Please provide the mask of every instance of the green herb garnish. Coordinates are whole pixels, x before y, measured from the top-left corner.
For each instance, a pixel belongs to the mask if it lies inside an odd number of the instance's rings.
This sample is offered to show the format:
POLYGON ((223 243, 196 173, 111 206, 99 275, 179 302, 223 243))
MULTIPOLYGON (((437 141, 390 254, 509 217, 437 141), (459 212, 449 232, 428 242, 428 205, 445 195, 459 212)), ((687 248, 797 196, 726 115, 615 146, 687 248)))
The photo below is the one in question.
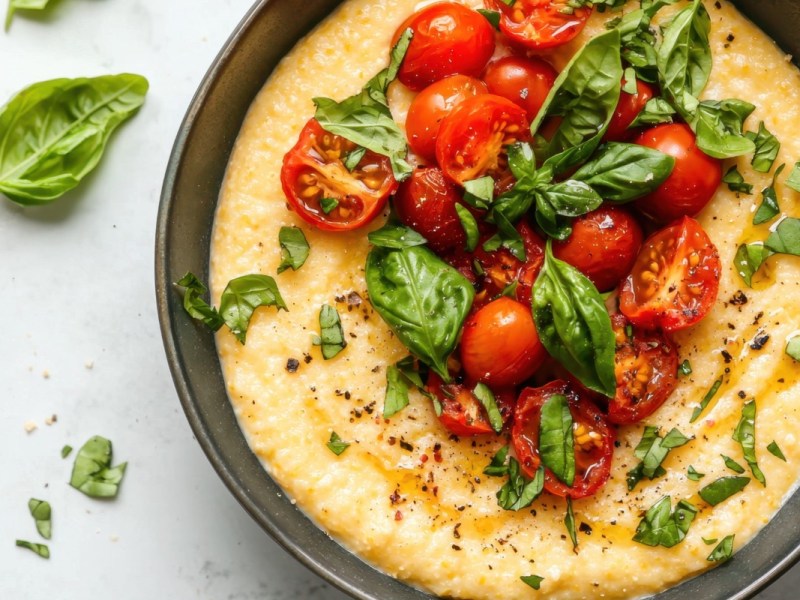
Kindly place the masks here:
POLYGON ((350 443, 343 441, 341 437, 334 431, 331 435, 326 445, 334 454, 338 456, 342 454, 350 445, 350 443))
POLYGON ((698 472, 694 467, 690 465, 687 471, 687 476, 690 480, 694 481, 698 481, 704 477, 705 477, 705 474, 698 472))
POLYGON ((336 309, 325 303, 321 308, 319 315, 320 335, 320 344, 323 357, 326 360, 332 359, 337 355, 348 345, 344 339, 344 335, 339 315, 336 309))
POLYGON ((722 383, 722 379, 720 376, 713 384, 702 400, 699 406, 695 408, 690 419, 690 423, 695 422, 706 408, 717 393, 722 383))
POLYGON ((762 485, 766 485, 765 477, 757 463, 755 447, 755 429, 756 407, 755 401, 752 400, 744 404, 740 420, 731 438, 740 443, 742 448, 744 457, 755 479, 759 481, 762 485))
POLYGON ((126 462, 112 467, 112 443, 107 439, 100 436, 93 436, 79 449, 74 462, 70 481, 70 485, 90 497, 97 498, 111 498, 116 497, 127 466, 126 462))
POLYGON ((49 549, 47 545, 38 543, 35 543, 23 540, 16 540, 16 546, 28 549, 32 551, 41 557, 49 560, 50 554, 49 549))
POLYGON ((699 492, 700 497, 710 505, 715 506, 743 489, 749 484, 751 478, 745 477, 729 476, 725 476, 714 481, 703 488, 699 492))
POLYGON ((567 398, 561 394, 555 394, 547 399, 541 408, 541 414, 539 430, 539 452, 542 463, 547 468, 562 482, 568 486, 573 486, 576 468, 575 463, 573 421, 567 398))
POLYGON ((532 480, 528 480, 522 473, 518 461, 511 457, 507 468, 508 480, 497 493, 498 505, 505 510, 517 511, 527 507, 542 493, 544 486, 544 468, 540 466, 532 480))
POLYGON ((290 268, 295 271, 302 267, 308 257, 310 251, 310 247, 302 229, 292 226, 292 227, 282 226, 279 232, 279 244, 281 248, 281 262, 277 269, 277 273, 279 274, 290 268))
POLYGON ((739 171, 737 166, 733 165, 724 175, 722 181, 727 184, 730 190, 738 193, 751 194, 753 189, 753 185, 746 182, 743 176, 739 171))
POLYGON ((501 432, 504 424, 501 413, 497 405, 495 397, 490 388, 483 383, 478 383, 473 390, 474 395, 485 409, 492 429, 497 433, 501 432))
POLYGON ((777 444, 774 440, 767 446, 767 450, 772 454, 781 460, 787 463, 787 459, 777 444))
POLYGON ((722 458, 727 468, 739 474, 745 473, 745 469, 741 465, 731 458, 725 455, 721 455, 722 458))
POLYGON ((530 575, 526 576, 520 576, 521 581, 527 585, 535 590, 539 590, 541 583, 544 579, 543 577, 536 575, 530 575))
POLYGON ((34 518, 37 530, 42 537, 49 540, 52 534, 52 511, 49 502, 31 498, 28 503, 30 514, 34 518))
POLYGON ((712 562, 724 562, 728 560, 732 557, 733 553, 734 534, 731 534, 722 539, 707 558, 707 561, 712 562))
POLYGON ((684 539, 698 511, 692 504, 684 500, 679 501, 676 505, 674 511, 671 511, 671 496, 664 496, 649 509, 637 527, 636 533, 632 540, 650 546, 662 546, 668 548, 673 547, 684 539))

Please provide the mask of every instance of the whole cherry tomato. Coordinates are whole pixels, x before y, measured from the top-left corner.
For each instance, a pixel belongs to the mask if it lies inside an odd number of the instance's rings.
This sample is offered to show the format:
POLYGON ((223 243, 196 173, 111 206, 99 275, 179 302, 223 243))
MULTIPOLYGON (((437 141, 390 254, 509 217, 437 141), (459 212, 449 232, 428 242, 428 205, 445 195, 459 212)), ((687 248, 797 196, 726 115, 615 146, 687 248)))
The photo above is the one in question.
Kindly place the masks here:
POLYGON ((291 206, 302 218, 320 229, 332 231, 351 230, 366 224, 379 214, 386 202, 388 197, 397 187, 389 159, 371 151, 367 151, 352 171, 346 168, 343 161, 357 146, 345 138, 325 131, 313 117, 301 131, 298 142, 284 157, 280 176, 283 190, 291 206))
POLYGON ((458 73, 477 77, 493 54, 495 46, 495 37, 493 28, 481 14, 457 3, 451 2, 440 2, 424 8, 410 16, 396 31, 393 40, 394 45, 407 28, 413 29, 413 36, 398 74, 398 79, 412 90, 419 91, 436 81, 458 73))
POLYGON ((452 109, 467 98, 479 95, 487 92, 487 87, 485 83, 477 79, 463 75, 453 75, 432 84, 421 91, 413 100, 408 111, 406 121, 406 133, 412 151, 429 162, 435 161, 435 148, 440 124, 443 118, 450 113, 452 109))
POLYGON ((659 328, 667 332, 672 332, 687 328, 701 320, 711 308, 717 297, 721 268, 718 251, 698 222, 688 217, 684 217, 680 221, 655 233, 646 240, 629 276, 622 282, 619 303, 620 310, 634 325, 647 329, 659 328))
POLYGON ((661 223, 668 223, 684 216, 694 216, 701 211, 713 196, 721 182, 722 174, 722 162, 705 154, 697 147, 695 135, 686 124, 665 124, 646 130, 636 139, 635 143, 658 150, 675 158, 675 165, 671 174, 654 192, 635 201, 636 208, 649 217, 661 223))
POLYGON ((557 46, 570 41, 580 33, 592 11, 591 7, 574 8, 571 0, 517 0, 511 4, 501 0, 484 0, 485 7, 491 10, 500 12, 500 29, 511 41, 527 48, 538 50, 557 46))
POLYGON ((655 93, 653 89, 649 84, 637 79, 636 84, 636 94, 629 94, 623 88, 615 112, 604 136, 604 141, 617 141, 622 142, 630 140, 638 133, 638 127, 633 130, 628 128, 644 108, 648 101, 654 97, 655 93))
POLYGON ((545 468, 545 489, 555 495, 577 499, 589 496, 596 492, 609 480, 615 436, 605 417, 593 403, 582 396, 564 381, 556 380, 538 388, 524 388, 517 401, 512 430, 512 442, 523 472, 529 477, 533 477, 540 465, 539 440, 542 407, 553 395, 564 395, 567 399, 573 422, 575 476, 572 486, 568 486, 557 478, 549 469, 545 468))
MULTIPOLYGON (((438 419, 446 429, 457 436, 471 436, 495 433, 490 423, 486 410, 474 394, 475 383, 471 384, 467 382, 446 384, 442 380, 435 372, 431 371, 426 382, 426 390, 437 397, 442 409, 438 419)), ((493 388, 495 401, 505 424, 512 416, 516 399, 514 388, 493 388)))
POLYGON ((537 333, 530 308, 505 296, 501 296, 471 314, 465 322, 460 345, 461 366, 468 377, 492 386, 511 386, 519 384, 532 376, 539 368, 547 355, 537 333))
POLYGON ((525 110, 529 121, 533 121, 544 103, 558 75, 557 71, 546 61, 537 57, 526 58, 517 56, 506 56, 488 64, 484 72, 483 77, 490 93, 507 98, 525 110))
POLYGON ((643 238, 642 229, 632 214, 623 208, 606 205, 575 219, 572 224, 572 234, 565 241, 553 241, 553 253, 555 257, 574 266, 590 279, 601 292, 612 290, 629 272, 639 252, 643 238))

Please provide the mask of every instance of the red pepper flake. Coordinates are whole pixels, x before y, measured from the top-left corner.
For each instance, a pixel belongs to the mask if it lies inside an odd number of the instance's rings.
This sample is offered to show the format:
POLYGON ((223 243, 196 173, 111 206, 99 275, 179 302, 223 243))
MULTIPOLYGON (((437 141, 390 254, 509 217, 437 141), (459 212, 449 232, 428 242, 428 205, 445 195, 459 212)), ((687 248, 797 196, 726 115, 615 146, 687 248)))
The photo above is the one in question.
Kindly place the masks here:
POLYGON ((420 460, 422 464, 426 463, 429 459, 427 455, 428 454, 423 454, 420 456, 420 460))
POLYGON ((395 521, 401 521, 403 520, 403 516, 402 512, 398 510, 395 514, 395 521))

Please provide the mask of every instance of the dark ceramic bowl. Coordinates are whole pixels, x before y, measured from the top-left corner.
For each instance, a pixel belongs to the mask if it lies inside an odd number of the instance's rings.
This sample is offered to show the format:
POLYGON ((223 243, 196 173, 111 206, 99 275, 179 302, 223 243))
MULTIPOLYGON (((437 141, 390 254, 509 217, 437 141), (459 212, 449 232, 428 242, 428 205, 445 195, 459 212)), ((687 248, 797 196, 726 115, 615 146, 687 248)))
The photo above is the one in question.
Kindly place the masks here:
MULTIPOLYGON (((229 156, 249 105, 279 60, 309 31, 339 4, 340 0, 259 0, 241 22, 214 62, 191 103, 176 140, 166 174, 158 217, 156 245, 156 286, 159 316, 167 356, 180 400, 197 439, 220 477, 252 517, 283 547, 321 577, 357 599, 408 600, 429 597, 376 570, 337 544, 310 521, 266 474, 244 439, 227 398, 212 333, 188 319, 172 284, 189 270, 208 280, 210 234, 218 196, 229 156)), ((795 493, 763 531, 735 555, 735 560, 658 595, 659 600, 748 598, 780 576, 800 555, 800 493, 795 493)), ((740 0, 735 3, 789 53, 800 56, 800 4, 794 0, 740 0)))

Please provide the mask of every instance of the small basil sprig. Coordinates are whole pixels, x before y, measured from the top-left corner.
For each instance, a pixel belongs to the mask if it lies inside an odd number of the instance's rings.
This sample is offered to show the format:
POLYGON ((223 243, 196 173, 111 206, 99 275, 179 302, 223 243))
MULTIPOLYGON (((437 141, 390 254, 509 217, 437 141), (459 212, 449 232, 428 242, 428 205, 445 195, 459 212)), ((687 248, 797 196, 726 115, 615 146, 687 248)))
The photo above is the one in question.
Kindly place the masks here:
POLYGON ((118 464, 115 468, 111 466, 113 453, 111 441, 101 436, 93 436, 81 447, 76 456, 69 484, 91 498, 115 498, 126 469, 127 463, 118 464))
POLYGON ((545 261, 534 285, 532 305, 534 319, 539 336, 547 351, 588 388, 610 397, 615 396, 616 388, 615 365, 615 340, 610 319, 602 297, 592 283, 574 267, 555 258, 552 253, 551 242, 547 241, 545 261))
POLYGON ((539 431, 539 452, 542 463, 548 469, 564 484, 571 487, 574 481, 576 467, 575 463, 573 421, 567 398, 561 394, 555 394, 546 400, 542 406, 539 431))
POLYGON ((639 543, 650 546, 661 546, 670 548, 681 542, 685 537, 698 511, 696 507, 684 500, 678 502, 672 512, 670 496, 664 496, 649 509, 637 527, 636 533, 633 540, 639 543))
POLYGON ((451 378, 447 368, 447 359, 455 347, 463 323, 472 304, 474 289, 468 280, 423 245, 401 249, 373 248, 367 258, 365 273, 367 288, 373 307, 410 351, 435 371, 445 381, 449 382, 451 378))

